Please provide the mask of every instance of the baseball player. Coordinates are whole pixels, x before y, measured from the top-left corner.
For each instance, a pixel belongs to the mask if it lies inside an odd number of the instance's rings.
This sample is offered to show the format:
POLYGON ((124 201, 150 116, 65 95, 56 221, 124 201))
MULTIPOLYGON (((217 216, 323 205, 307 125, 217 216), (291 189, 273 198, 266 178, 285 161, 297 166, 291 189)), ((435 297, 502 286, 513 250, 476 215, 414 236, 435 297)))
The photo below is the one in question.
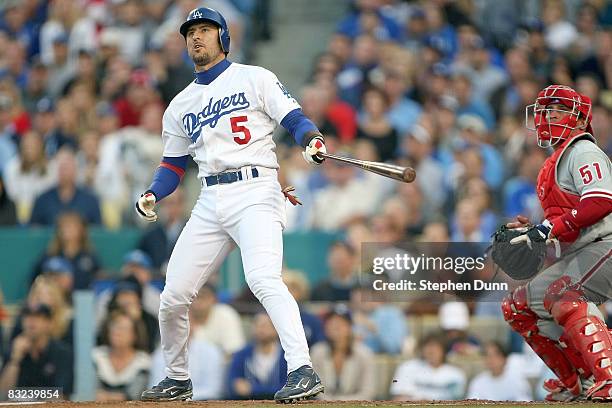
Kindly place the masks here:
POLYGON ((278 332, 288 366, 287 384, 275 394, 276 401, 283 402, 312 397, 324 391, 321 381, 313 370, 298 307, 281 278, 282 254, 282 232, 285 222, 284 199, 277 178, 278 165, 272 134, 278 123, 285 127, 305 149, 304 156, 309 163, 320 164, 324 160, 316 154, 326 151, 323 137, 315 125, 303 115, 299 105, 272 72, 260 67, 232 63, 226 59, 230 46, 230 37, 224 17, 214 9, 198 8, 191 11, 179 30, 185 39, 188 53, 195 65, 195 79, 171 101, 163 116, 163 158, 150 187, 136 203, 136 209, 142 218, 152 222, 156 220, 155 204, 174 191, 183 175, 190 155, 198 165, 202 189, 189 220, 180 235, 168 263, 165 287, 161 295, 159 318, 162 349, 166 365, 167 377, 156 386, 143 392, 142 399, 150 401, 185 400, 192 397, 192 386, 189 378, 187 357, 188 325, 188 308, 201 287, 219 266, 236 244, 240 247, 246 281, 252 291, 265 308, 278 332))
POLYGON ((544 387, 549 393, 546 399, 556 401, 568 401, 588 398, 595 401, 612 401, 612 338, 597 305, 612 297, 612 166, 609 158, 597 145, 591 129, 591 100, 566 86, 550 85, 540 92, 534 105, 527 107, 528 112, 532 109, 538 144, 542 147, 553 147, 554 153, 545 162, 537 179, 537 192, 546 219, 538 225, 529 225, 526 217, 519 216, 516 221, 507 225, 512 228, 524 228, 525 233, 513 239, 511 244, 531 246, 531 242, 562 243, 568 245, 557 262, 540 273, 526 285, 518 287, 502 301, 503 316, 513 329, 518 332, 559 378, 545 381, 544 387))

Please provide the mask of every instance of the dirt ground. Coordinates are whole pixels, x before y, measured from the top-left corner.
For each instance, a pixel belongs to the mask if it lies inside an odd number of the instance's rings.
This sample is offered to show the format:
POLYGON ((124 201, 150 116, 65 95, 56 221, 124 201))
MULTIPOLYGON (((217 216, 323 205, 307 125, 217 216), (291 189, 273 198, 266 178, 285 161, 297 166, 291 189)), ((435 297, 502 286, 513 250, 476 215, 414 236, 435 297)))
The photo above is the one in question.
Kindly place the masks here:
MULTIPOLYGON (((208 401, 174 402, 157 403, 134 401, 130 402, 57 402, 35 403, 0 403, 0 407, 17 405, 21 408, 126 408, 221 408, 238 407, 267 408, 279 408, 287 405, 277 404, 273 401, 208 401)), ((303 401, 291 406, 299 405, 308 408, 323 407, 330 408, 337 407, 346 408, 369 407, 430 407, 434 406, 455 407, 490 406, 507 408, 520 406, 539 407, 555 405, 580 405, 580 407, 602 407, 598 404, 573 402, 573 403, 520 402, 477 401, 473 400, 455 401, 438 401, 432 402, 428 401, 416 402, 374 401, 303 401)))

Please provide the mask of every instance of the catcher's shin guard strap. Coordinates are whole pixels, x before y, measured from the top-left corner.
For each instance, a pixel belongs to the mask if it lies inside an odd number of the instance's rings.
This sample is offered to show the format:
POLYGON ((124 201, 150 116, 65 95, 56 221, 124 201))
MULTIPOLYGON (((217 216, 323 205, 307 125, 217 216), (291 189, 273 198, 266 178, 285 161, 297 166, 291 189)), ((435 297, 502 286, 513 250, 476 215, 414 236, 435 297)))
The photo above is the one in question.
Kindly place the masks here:
POLYGON ((559 325, 563 327, 564 333, 562 340, 570 347, 578 351, 586 366, 591 372, 597 382, 608 381, 612 380, 612 337, 606 325, 599 316, 593 315, 589 310, 589 305, 579 287, 572 285, 568 276, 559 279, 550 286, 545 298, 545 306, 559 325))
POLYGON ((505 319, 513 329, 520 334, 534 351, 557 376, 567 389, 574 395, 579 395, 582 390, 577 371, 567 358, 563 351, 555 341, 540 334, 537 324, 539 318, 534 311, 529 308, 527 300, 527 291, 525 286, 520 286, 505 298, 502 303, 502 309, 505 319))

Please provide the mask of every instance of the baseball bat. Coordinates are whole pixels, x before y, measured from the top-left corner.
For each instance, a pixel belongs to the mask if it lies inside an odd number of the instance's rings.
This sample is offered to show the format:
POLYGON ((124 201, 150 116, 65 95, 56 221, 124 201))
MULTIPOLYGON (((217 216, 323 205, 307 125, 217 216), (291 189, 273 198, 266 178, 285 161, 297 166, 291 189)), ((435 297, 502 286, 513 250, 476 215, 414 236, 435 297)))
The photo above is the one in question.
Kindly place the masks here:
POLYGON ((375 162, 339 156, 332 154, 319 152, 318 155, 325 158, 347 163, 368 171, 390 178, 407 183, 413 182, 416 177, 416 172, 413 168, 379 162, 375 162))

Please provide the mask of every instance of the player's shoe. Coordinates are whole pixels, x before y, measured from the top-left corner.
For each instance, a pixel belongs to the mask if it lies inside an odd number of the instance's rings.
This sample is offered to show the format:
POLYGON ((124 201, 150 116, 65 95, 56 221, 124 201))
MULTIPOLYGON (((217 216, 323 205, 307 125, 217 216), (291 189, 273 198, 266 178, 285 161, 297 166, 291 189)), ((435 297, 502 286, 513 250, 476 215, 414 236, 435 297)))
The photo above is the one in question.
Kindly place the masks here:
POLYGON ((166 377, 158 384, 144 391, 141 396, 141 401, 180 401, 191 400, 193 393, 193 389, 191 380, 177 380, 166 377))
POLYGON ((587 397, 591 400, 597 402, 612 402, 612 383, 611 379, 606 381, 602 381, 595 383, 592 387, 588 389, 587 393, 587 397))
POLYGON ((549 379, 544 382, 543 387, 548 393, 545 398, 546 401, 555 402, 568 402, 577 400, 581 399, 585 400, 585 397, 581 395, 576 395, 569 390, 560 380, 556 379, 549 379))
POLYGON ((287 381, 284 387, 277 392, 274 396, 275 401, 278 403, 290 403, 305 399, 309 399, 323 392, 324 388, 319 377, 314 370, 310 366, 304 365, 288 374, 287 381))

